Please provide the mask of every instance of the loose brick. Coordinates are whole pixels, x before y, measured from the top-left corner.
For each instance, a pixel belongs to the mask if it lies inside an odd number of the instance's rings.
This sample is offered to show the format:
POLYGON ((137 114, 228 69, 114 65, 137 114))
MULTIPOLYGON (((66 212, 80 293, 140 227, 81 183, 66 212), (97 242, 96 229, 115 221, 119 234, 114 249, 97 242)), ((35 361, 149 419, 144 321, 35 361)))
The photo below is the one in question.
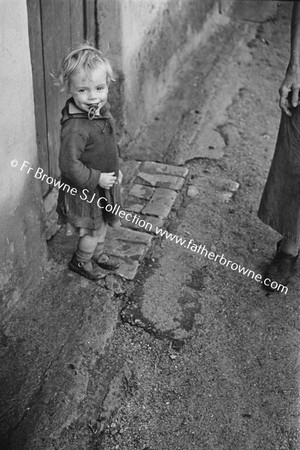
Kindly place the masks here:
POLYGON ((195 186, 191 185, 188 188, 187 192, 187 196, 192 198, 196 197, 199 193, 198 189, 195 186))

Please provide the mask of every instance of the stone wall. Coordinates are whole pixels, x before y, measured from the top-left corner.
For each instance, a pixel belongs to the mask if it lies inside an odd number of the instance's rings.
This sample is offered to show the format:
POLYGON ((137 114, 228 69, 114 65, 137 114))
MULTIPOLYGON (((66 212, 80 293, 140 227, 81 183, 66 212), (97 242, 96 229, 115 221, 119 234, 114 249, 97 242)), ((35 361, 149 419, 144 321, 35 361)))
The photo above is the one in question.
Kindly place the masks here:
POLYGON ((19 170, 24 160, 28 161, 33 167, 38 166, 36 143, 32 80, 29 47, 26 3, 22 0, 11 0, 7 2, 1 2, 1 12, 0 16, 1 28, 0 64, 1 68, 0 77, 1 95, 0 116, 1 154, 0 177, 1 181, 0 200, 0 221, 1 225, 0 244, 0 302, 1 317, 4 321, 23 296, 27 288, 38 282, 46 253, 45 243, 42 237, 43 221, 41 187, 30 171, 27 175, 27 169, 19 170), (11 164, 12 160, 19 161, 14 168, 11 164))
POLYGON ((98 0, 99 18, 99 46, 108 51, 108 57, 112 60, 118 79, 117 84, 112 88, 111 100, 114 104, 114 112, 124 126, 124 130, 133 138, 139 133, 140 127, 149 120, 166 94, 173 76, 195 48, 202 42, 204 44, 209 35, 221 24, 229 20, 225 15, 234 0, 105 0, 98 0))

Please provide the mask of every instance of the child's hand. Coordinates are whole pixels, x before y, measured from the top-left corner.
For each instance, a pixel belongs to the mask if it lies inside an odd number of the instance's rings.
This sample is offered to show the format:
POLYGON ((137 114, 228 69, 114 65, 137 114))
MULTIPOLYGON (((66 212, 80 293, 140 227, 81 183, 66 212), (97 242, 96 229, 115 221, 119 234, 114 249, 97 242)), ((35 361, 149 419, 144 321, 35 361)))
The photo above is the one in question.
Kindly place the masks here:
POLYGON ((123 179, 123 175, 121 171, 119 170, 118 182, 121 184, 123 179))
POLYGON ((108 173, 102 172, 104 173, 101 173, 98 184, 102 187, 102 188, 107 189, 111 188, 114 184, 117 178, 115 175, 115 172, 108 173))

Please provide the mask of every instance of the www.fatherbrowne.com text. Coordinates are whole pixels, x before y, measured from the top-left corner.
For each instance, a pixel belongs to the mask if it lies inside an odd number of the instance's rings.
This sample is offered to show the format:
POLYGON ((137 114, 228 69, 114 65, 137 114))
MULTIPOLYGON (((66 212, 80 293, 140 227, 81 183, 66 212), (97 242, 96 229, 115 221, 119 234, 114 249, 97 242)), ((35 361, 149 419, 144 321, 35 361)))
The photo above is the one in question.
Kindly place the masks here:
MULTIPOLYGON (((212 261, 217 262, 223 266, 230 267, 230 269, 253 279, 258 283, 262 283, 266 286, 285 294, 289 291, 287 287, 261 275, 233 261, 226 258, 223 253, 220 255, 208 250, 205 245, 201 244, 197 245, 192 238, 187 242, 184 238, 173 234, 158 227, 153 228, 153 224, 143 219, 137 214, 122 210, 119 204, 112 205, 108 203, 104 206, 101 202, 102 199, 107 200, 104 196, 97 199, 97 205, 100 209, 104 209, 108 212, 114 214, 120 218, 132 223, 137 226, 144 229, 149 232, 153 232, 158 236, 163 237, 170 241, 174 242, 196 254, 203 256, 212 261)), ((79 195, 77 188, 71 186, 46 174, 42 168, 38 167, 35 171, 30 162, 24 160, 19 170, 27 174, 34 175, 35 178, 54 186, 56 188, 67 192, 71 195, 79 195)), ((82 201, 87 201, 89 192, 87 188, 80 190, 80 197, 82 201)), ((15 168, 19 166, 19 162, 14 158, 11 162, 11 167, 15 168)), ((89 204, 93 201, 95 196, 88 200, 89 204)))
POLYGON ((270 286, 274 290, 287 294, 288 290, 287 286, 278 283, 268 278, 264 278, 261 274, 255 272, 225 257, 224 254, 219 255, 214 252, 207 249, 205 245, 201 244, 197 245, 192 238, 187 243, 187 240, 183 238, 156 227, 155 234, 165 238, 176 243, 193 252, 201 255, 212 261, 216 261, 223 266, 230 267, 232 270, 242 274, 253 279, 257 282, 262 283, 266 286, 270 286))

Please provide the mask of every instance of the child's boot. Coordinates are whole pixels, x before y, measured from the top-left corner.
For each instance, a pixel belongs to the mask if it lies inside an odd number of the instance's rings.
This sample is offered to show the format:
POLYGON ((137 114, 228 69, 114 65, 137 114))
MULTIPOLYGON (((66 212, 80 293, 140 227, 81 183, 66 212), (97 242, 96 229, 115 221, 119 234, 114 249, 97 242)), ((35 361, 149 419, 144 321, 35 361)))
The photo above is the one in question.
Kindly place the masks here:
POLYGON ((86 278, 93 281, 97 281, 103 278, 103 272, 101 272, 99 268, 93 266, 91 259, 83 260, 78 259, 76 252, 75 252, 71 260, 68 265, 69 269, 86 278))
POLYGON ((97 257, 96 258, 94 254, 94 259, 97 265, 101 268, 106 270, 110 270, 112 271, 118 269, 120 265, 116 262, 114 262, 110 259, 108 255, 102 253, 97 257))
POLYGON ((119 268, 119 264, 110 260, 109 256, 104 253, 103 254, 104 247, 104 243, 105 235, 104 233, 98 237, 98 242, 93 255, 93 258, 97 265, 101 268, 107 270, 111 270, 111 271, 115 270, 119 268))

